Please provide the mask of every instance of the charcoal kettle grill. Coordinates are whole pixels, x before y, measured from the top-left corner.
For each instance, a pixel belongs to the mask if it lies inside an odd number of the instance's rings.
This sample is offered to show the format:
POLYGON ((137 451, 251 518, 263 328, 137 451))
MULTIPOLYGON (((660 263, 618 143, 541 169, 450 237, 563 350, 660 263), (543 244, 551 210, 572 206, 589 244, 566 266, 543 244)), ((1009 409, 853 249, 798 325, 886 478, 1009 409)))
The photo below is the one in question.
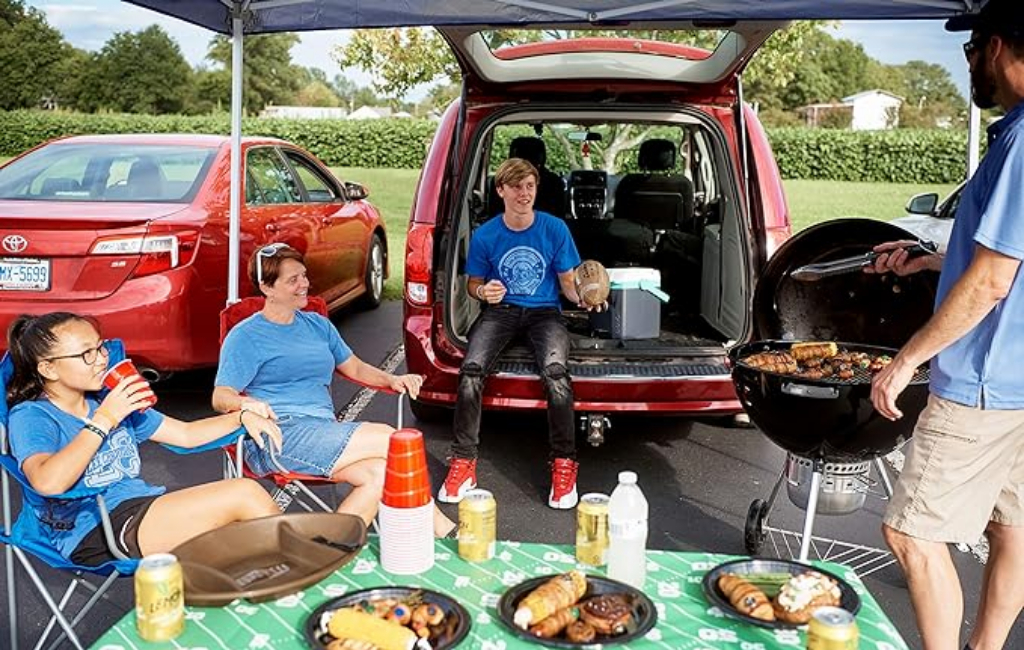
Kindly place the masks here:
POLYGON ((870 399, 872 375, 869 369, 855 368, 854 377, 808 378, 769 372, 744 364, 742 359, 759 352, 788 350, 796 341, 835 341, 844 351, 892 356, 931 315, 938 275, 927 272, 901 278, 891 275, 871 275, 860 272, 837 275, 808 282, 793 277, 794 269, 867 253, 876 243, 912 238, 906 231, 886 223, 862 219, 835 220, 807 229, 787 242, 766 266, 754 296, 755 331, 769 338, 740 345, 731 350, 732 377, 739 399, 752 421, 770 440, 787 452, 785 464, 767 500, 755 499, 749 506, 744 538, 747 553, 757 556, 770 536, 778 554, 799 544, 798 560, 807 561, 813 548, 820 559, 850 560, 863 576, 893 562, 889 552, 837 540, 812 537, 815 515, 845 515, 858 511, 872 492, 888 499, 893 492, 883 458, 910 439, 916 420, 928 399, 928 367, 919 368, 897 403, 905 416, 890 422, 875 410, 870 399), (806 512, 801 533, 770 527, 767 521, 783 485, 792 504, 806 512), (817 544, 823 543, 826 555, 822 556, 817 544), (873 469, 880 475, 877 481, 870 476, 873 469), (872 489, 881 484, 883 492, 872 489))

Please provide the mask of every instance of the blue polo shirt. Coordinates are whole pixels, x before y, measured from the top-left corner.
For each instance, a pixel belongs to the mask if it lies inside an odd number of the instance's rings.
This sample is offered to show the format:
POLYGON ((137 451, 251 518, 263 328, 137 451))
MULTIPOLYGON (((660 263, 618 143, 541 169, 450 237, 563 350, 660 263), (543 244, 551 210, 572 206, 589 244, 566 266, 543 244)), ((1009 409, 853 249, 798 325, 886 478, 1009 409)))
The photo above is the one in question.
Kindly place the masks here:
MULTIPOLYGON (((988 128, 989 150, 975 174, 965 187, 958 208, 940 278, 936 306, 942 302, 973 260, 975 244, 1019 260, 1024 259, 1024 194, 1020 191, 1024 181, 1024 102, 1014 108, 1001 120, 988 128)), ((971 331, 938 354, 931 362, 931 391, 941 397, 964 405, 989 409, 1024 409, 1024 372, 1021 367, 1024 356, 1024 283, 1018 273, 1007 296, 971 331)))

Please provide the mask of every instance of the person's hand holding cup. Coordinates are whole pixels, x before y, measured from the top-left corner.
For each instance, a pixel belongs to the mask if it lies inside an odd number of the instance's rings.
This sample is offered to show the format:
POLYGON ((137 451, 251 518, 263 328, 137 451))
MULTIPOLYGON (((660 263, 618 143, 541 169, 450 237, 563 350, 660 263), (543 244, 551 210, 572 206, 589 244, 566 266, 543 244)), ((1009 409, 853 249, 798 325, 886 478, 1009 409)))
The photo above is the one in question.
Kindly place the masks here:
POLYGON ((157 398, 150 385, 141 375, 130 359, 124 359, 108 369, 102 380, 105 387, 111 390, 111 395, 118 391, 133 407, 122 415, 122 419, 133 411, 143 412, 157 404, 157 398))

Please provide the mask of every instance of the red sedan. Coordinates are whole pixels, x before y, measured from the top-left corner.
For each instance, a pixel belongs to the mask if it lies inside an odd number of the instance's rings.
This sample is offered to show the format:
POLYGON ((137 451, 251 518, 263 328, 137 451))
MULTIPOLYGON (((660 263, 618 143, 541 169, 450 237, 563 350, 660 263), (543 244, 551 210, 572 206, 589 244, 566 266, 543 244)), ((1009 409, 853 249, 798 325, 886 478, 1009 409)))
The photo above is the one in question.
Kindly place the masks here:
MULTIPOLYGON (((38 146, 0 167, 0 326, 4 331, 17 314, 65 310, 96 316, 106 337, 123 338, 137 365, 155 374, 214 365, 218 355, 218 314, 226 302, 227 282, 230 145, 228 137, 204 135, 134 135, 73 136, 38 146)), ((269 242, 284 241, 305 254, 312 292, 324 298, 332 311, 357 299, 370 308, 379 305, 388 267, 385 225, 377 209, 366 200, 367 190, 357 183, 341 182, 313 155, 285 141, 267 138, 243 139, 245 195, 241 216, 241 296, 253 293, 243 267, 254 250, 269 242)))

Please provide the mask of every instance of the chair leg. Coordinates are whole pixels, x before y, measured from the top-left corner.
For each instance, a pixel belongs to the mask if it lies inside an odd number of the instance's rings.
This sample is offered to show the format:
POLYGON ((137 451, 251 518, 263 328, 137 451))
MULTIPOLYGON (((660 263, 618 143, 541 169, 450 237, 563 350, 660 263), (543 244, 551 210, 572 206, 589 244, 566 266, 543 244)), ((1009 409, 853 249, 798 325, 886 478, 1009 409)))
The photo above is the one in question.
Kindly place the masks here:
MULTIPOLYGON (((81 578, 77 578, 83 586, 88 588, 93 589, 94 593, 78 612, 70 622, 71 627, 75 627, 88 613, 99 600, 105 597, 106 593, 120 575, 117 571, 113 571, 98 588, 95 587, 81 578)), ((66 636, 63 632, 48 646, 47 650, 54 650, 66 636)))
MULTIPOLYGON (((5 558, 5 569, 7 589, 7 597, 10 643, 11 650, 18 650, 18 627, 16 586, 14 580, 15 572, 13 550, 11 545, 5 544, 4 552, 5 558)), ((2 489, 3 529, 4 535, 11 535, 12 519, 9 475, 4 471, 0 471, 0 489, 2 489)), ((4 432, 0 431, 0 453, 6 453, 6 440, 4 432)))
MULTIPOLYGON (((57 605, 59 611, 64 612, 70 599, 78 585, 77 581, 72 579, 57 605)), ((56 621, 56 616, 51 616, 46 626, 41 634, 38 638, 33 650, 40 650, 50 634, 56 621)), ((75 623, 71 621, 70 625, 73 629, 75 623)))
POLYGON ((300 481, 293 481, 291 484, 296 486, 303 494, 326 512, 332 512, 334 509, 329 506, 310 489, 310 488, 300 481))
POLYGON ((69 639, 77 650, 84 650, 79 638, 54 601, 29 561, 21 549, 15 548, 14 552, 42 598, 51 611, 69 639))

